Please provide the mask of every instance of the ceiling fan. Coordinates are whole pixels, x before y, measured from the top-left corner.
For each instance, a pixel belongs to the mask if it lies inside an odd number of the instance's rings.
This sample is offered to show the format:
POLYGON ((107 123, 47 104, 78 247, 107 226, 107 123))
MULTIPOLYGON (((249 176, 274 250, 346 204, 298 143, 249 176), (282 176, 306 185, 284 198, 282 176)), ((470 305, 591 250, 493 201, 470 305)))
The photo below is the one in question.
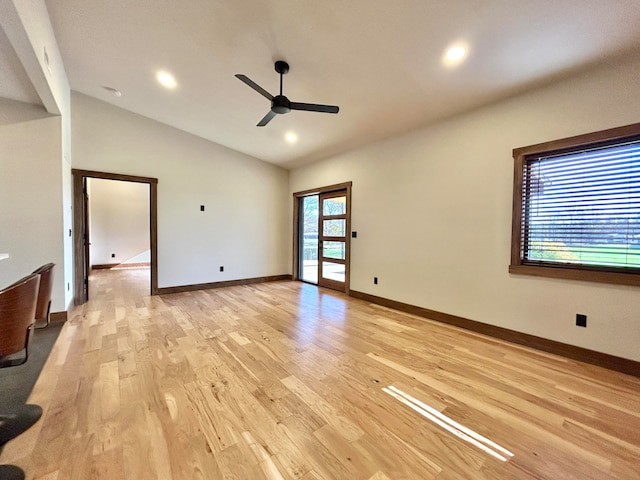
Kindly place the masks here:
POLYGON ((276 114, 284 114, 288 113, 292 110, 300 110, 336 114, 339 110, 338 106, 323 105, 306 103, 292 102, 282 93, 283 75, 287 74, 289 70, 289 65, 284 61, 280 60, 275 62, 275 70, 280 76, 280 94, 276 96, 271 95, 271 94, 243 74, 236 74, 235 76, 250 87, 271 101, 271 109, 256 126, 262 127, 268 124, 274 118, 276 114))

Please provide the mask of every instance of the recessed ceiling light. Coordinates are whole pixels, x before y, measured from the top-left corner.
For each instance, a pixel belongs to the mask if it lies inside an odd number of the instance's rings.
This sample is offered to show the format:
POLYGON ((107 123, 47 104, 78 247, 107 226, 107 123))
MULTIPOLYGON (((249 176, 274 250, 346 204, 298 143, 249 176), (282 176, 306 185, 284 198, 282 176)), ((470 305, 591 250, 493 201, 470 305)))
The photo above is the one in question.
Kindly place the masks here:
POLYGON ((466 57, 467 53, 467 47, 458 44, 451 47, 446 50, 444 57, 444 63, 448 65, 454 65, 460 63, 466 57))
POLYGON ((172 74, 168 72, 164 71, 158 71, 156 74, 156 78, 159 83, 166 88, 173 89, 177 86, 177 82, 172 74))
POLYGON ((287 132, 285 135, 285 139, 287 142, 292 144, 297 142, 298 138, 297 134, 293 132, 287 132))
POLYGON ((102 86, 103 89, 113 95, 117 97, 119 97, 123 94, 120 91, 112 87, 106 86, 102 86))

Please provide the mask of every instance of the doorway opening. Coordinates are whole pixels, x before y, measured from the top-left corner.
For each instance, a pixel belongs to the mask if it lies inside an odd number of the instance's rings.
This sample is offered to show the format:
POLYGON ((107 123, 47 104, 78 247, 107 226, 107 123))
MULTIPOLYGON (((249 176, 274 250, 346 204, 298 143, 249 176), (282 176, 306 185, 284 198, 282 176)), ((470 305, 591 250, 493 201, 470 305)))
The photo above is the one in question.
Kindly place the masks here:
POLYGON ((351 182, 294 193, 294 279, 345 292, 349 291, 351 182))
MULTIPOLYGON (((73 248, 74 252, 74 304, 79 305, 86 303, 89 298, 89 275, 93 264, 99 263, 99 267, 111 266, 115 264, 122 265, 140 266, 148 263, 150 271, 150 292, 152 296, 158 293, 157 264, 157 179, 154 178, 72 169, 74 204, 73 210, 74 234, 73 248), (112 180, 123 182, 131 182, 148 185, 148 201, 145 205, 148 215, 148 252, 138 252, 131 257, 124 250, 120 252, 119 259, 116 253, 107 254, 91 247, 91 218, 89 197, 90 193, 89 188, 93 179, 112 180), (91 255, 101 257, 91 262, 91 255)), ((108 201, 104 201, 100 208, 108 208, 108 201)))

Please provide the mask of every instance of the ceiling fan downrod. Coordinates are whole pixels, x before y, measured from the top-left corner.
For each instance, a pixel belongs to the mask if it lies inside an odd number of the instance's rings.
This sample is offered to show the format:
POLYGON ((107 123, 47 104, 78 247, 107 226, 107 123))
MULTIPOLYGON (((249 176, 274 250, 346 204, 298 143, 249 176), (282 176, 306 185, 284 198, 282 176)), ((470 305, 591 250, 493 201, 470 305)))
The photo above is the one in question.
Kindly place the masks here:
POLYGON ((280 76, 280 96, 284 95, 283 94, 283 75, 287 74, 289 71, 289 65, 285 61, 279 60, 275 62, 275 70, 280 76))

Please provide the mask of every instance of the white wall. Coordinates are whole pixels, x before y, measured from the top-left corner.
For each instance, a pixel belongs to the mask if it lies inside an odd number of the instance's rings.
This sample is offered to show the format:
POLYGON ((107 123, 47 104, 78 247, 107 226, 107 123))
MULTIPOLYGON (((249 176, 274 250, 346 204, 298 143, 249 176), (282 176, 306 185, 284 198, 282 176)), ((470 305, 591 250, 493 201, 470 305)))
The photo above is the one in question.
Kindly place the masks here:
POLYGON ((88 180, 88 188, 90 219, 90 261, 92 265, 122 263, 150 249, 150 206, 149 201, 150 189, 148 184, 92 178, 88 180))
POLYGON ((353 180, 352 227, 359 235, 352 242, 351 289, 635 360, 640 360, 640 288, 634 287, 509 275, 513 168, 512 149, 541 142, 638 122, 640 109, 640 58, 624 63, 611 64, 517 97, 384 141, 291 171, 290 192, 353 180), (575 313, 588 314, 587 329, 575 326, 575 313), (379 285, 373 285, 373 276, 379 276, 379 285))
POLYGON ((159 287, 165 287, 284 274, 291 272, 288 256, 291 241, 289 223, 288 171, 194 136, 75 92, 72 96, 72 141, 74 168, 158 178, 158 263, 159 287), (200 205, 205 205, 205 212, 200 212, 200 205), (219 266, 225 266, 224 272, 219 272, 219 266))
MULTIPOLYGON (((61 127, 58 134, 62 138, 54 160, 58 165, 56 176, 48 179, 50 183, 55 183, 60 187, 58 198, 53 199, 62 227, 57 230, 61 234, 62 256, 57 268, 56 275, 61 280, 53 285, 53 298, 65 298, 59 302, 53 301, 52 311, 63 311, 71 303, 73 289, 72 238, 71 232, 72 222, 70 94, 65 70, 44 0, 5 0, 0 3, 0 24, 24 68, 31 82, 47 111, 61 116, 61 127), (45 48, 48 59, 48 64, 45 59, 45 48)), ((23 235, 28 235, 29 231, 23 231, 23 235)), ((25 161, 30 157, 26 154, 25 161)), ((30 184, 24 184, 26 189, 30 184)))
POLYGON ((0 261, 0 288, 7 286, 45 263, 53 262, 57 265, 54 275, 54 285, 52 297, 52 312, 66 311, 64 267, 64 243, 62 205, 61 162, 61 117, 48 115, 43 108, 0 98, 0 253, 9 253, 11 258, 0 261))

